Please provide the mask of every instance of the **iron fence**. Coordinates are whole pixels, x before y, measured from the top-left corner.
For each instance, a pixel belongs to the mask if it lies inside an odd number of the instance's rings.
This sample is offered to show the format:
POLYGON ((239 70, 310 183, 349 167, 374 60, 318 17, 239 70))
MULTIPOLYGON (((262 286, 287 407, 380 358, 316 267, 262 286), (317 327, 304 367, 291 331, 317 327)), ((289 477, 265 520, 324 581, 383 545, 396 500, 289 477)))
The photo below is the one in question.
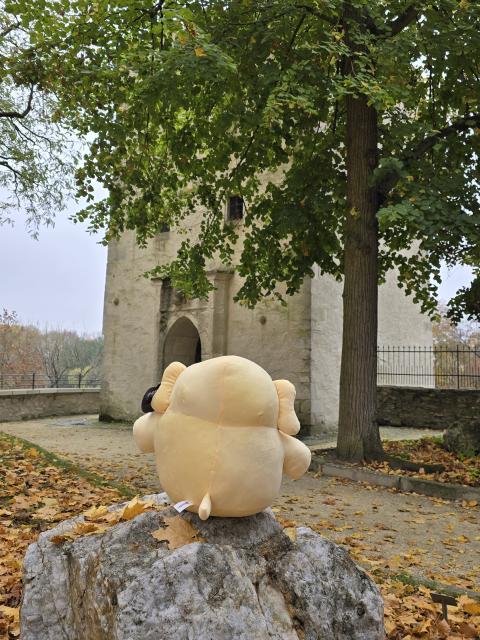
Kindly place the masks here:
POLYGON ((480 389, 480 347, 470 347, 463 345, 457 345, 454 349, 441 346, 429 347, 403 346, 379 346, 377 350, 377 384, 382 385, 420 386, 440 388, 475 389, 480 389))
POLYGON ((0 390, 23 389, 65 388, 99 388, 101 382, 99 378, 86 374, 77 373, 69 374, 57 378, 49 377, 45 373, 33 372, 26 372, 24 373, 0 373, 0 390))

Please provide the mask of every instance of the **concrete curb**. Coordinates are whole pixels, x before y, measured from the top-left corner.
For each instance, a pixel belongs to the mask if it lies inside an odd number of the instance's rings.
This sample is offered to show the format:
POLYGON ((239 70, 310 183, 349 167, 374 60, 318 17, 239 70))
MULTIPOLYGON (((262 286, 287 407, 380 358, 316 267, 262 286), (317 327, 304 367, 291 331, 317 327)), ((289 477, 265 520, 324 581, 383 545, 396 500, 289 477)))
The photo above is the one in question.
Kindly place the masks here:
POLYGON ((480 489, 472 487, 447 483, 442 483, 430 480, 397 475, 392 475, 366 469, 322 461, 314 456, 309 471, 321 472, 325 476, 342 478, 398 490, 404 492, 410 492, 450 500, 477 500, 480 504, 480 489))

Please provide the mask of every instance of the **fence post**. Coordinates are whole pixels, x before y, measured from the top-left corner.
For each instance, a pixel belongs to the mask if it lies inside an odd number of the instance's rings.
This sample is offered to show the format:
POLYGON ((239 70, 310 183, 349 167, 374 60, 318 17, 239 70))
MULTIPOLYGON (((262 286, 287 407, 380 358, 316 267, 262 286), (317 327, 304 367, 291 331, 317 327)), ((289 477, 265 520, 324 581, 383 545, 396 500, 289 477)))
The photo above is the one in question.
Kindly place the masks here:
POLYGON ((459 358, 459 346, 457 343, 456 348, 456 360, 457 380, 457 389, 461 388, 460 387, 460 377, 459 358))
POLYGON ((35 377, 36 375, 34 371, 32 374, 32 389, 35 389, 35 377))
POLYGON ((82 375, 80 372, 78 375, 78 388, 81 388, 81 379, 82 375))

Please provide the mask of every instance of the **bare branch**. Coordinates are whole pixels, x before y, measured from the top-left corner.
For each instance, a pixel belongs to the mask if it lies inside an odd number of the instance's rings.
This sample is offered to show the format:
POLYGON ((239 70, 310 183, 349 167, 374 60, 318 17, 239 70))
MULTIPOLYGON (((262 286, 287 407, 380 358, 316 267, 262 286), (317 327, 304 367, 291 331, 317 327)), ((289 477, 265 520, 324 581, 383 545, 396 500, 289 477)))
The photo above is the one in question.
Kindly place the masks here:
POLYGON ((8 111, 0 111, 0 118, 9 118, 11 119, 16 118, 21 119, 27 116, 30 111, 31 111, 33 98, 34 88, 33 83, 30 88, 30 93, 28 99, 27 105, 23 111, 14 111, 16 110, 8 111))

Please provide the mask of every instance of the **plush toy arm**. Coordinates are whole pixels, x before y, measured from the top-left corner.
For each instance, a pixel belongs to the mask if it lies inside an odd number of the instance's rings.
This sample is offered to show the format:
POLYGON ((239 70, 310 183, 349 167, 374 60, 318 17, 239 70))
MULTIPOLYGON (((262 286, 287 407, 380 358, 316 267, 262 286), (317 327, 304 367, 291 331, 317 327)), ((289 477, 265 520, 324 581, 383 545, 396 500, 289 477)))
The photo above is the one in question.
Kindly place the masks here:
POLYGON ((282 443, 284 447, 285 456, 283 468, 283 472, 293 480, 299 479, 307 470, 311 461, 311 453, 309 448, 299 440, 284 433, 280 432, 282 443))
POLYGON ((136 444, 143 453, 150 453, 154 452, 154 431, 159 418, 153 411, 142 416, 135 421, 133 428, 133 434, 136 444))
POLYGON ((295 412, 294 403, 296 393, 294 385, 287 380, 276 380, 274 383, 276 387, 279 400, 279 410, 277 427, 282 432, 286 434, 293 435, 297 434, 300 428, 300 424, 295 412))
POLYGON ((155 412, 163 414, 170 404, 170 397, 175 383, 178 377, 187 367, 183 364, 179 362, 173 362, 166 367, 163 374, 161 384, 157 391, 155 393, 150 404, 155 412))

